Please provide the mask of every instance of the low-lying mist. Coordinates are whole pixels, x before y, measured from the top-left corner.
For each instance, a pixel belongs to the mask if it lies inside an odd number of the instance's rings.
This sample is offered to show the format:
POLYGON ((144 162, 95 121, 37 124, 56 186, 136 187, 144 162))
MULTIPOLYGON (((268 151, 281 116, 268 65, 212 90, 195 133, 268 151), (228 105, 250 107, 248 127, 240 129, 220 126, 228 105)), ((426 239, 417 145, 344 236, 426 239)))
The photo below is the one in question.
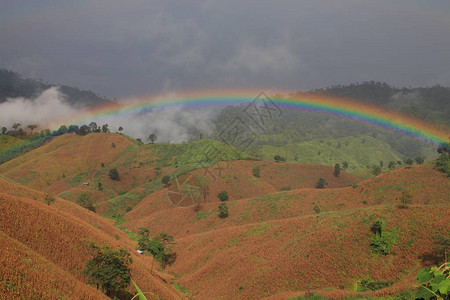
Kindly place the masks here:
POLYGON ((214 130, 212 119, 217 112, 212 109, 203 109, 195 110, 180 106, 160 109, 137 115, 130 115, 125 113, 127 102, 123 102, 123 110, 119 109, 114 115, 98 116, 94 115, 90 117, 87 108, 75 108, 67 103, 65 95, 55 86, 44 91, 37 97, 33 99, 19 98, 10 98, 5 102, 0 104, 0 127, 12 128, 14 123, 20 123, 23 129, 32 124, 38 125, 37 131, 49 128, 56 129, 62 125, 84 125, 94 121, 98 125, 108 124, 110 131, 115 132, 122 126, 123 133, 146 142, 150 134, 156 134, 158 142, 178 143, 197 138, 200 134, 205 137, 211 135, 214 130), (83 115, 83 121, 77 121, 78 117, 83 115))

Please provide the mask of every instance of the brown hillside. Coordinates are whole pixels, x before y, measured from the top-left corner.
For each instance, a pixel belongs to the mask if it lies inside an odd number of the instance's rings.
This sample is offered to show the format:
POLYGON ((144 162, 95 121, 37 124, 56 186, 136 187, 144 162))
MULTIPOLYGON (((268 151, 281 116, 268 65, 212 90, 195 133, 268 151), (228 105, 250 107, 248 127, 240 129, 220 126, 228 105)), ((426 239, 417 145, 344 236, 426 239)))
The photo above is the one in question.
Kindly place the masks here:
POLYGON ((169 202, 163 192, 156 193, 143 201, 126 216, 131 220, 126 225, 131 228, 148 227, 151 232, 167 232, 173 234, 177 243, 177 260, 170 270, 178 276, 181 286, 198 292, 199 299, 209 299, 218 297, 251 299, 281 293, 316 289, 346 287, 344 292, 334 291, 330 297, 348 294, 357 280, 369 277, 376 280, 392 280, 396 282, 394 286, 378 291, 377 295, 400 292, 412 287, 420 259, 432 252, 433 236, 450 232, 450 182, 445 175, 435 170, 429 164, 396 170, 350 187, 324 190, 305 188, 242 199, 229 202, 229 217, 224 220, 217 217, 217 201, 204 204, 199 213, 194 212, 193 207, 161 208, 169 202), (392 250, 392 256, 372 255, 370 248, 370 226, 378 218, 386 219, 388 230, 395 230, 399 236, 399 240, 392 250), (397 209, 402 191, 408 191, 412 196, 413 202, 408 209, 397 209), (321 213, 315 214, 314 206, 320 207, 321 213), (151 207, 159 204, 159 209, 151 207))
MULTIPOLYGON (((12 195, 17 194, 25 195, 32 192, 28 189, 0 180, 0 187, 4 187, 0 196, 0 232, 10 245, 19 244, 24 246, 35 261, 42 261, 41 257, 55 266, 53 269, 62 270, 69 273, 80 282, 87 282, 81 273, 90 255, 84 245, 87 240, 93 240, 99 243, 128 249, 132 255, 134 261, 132 267, 133 278, 144 291, 150 291, 166 299, 175 299, 183 297, 180 293, 168 285, 159 277, 158 272, 152 271, 157 275, 151 275, 151 269, 152 259, 137 254, 135 250, 137 245, 108 221, 91 212, 65 200, 57 198, 54 204, 48 206, 42 202, 43 194, 38 192, 30 197, 35 199, 20 198, 12 195)), ((16 291, 31 294, 34 285, 39 284, 39 280, 33 275, 26 278, 18 278, 16 273, 16 281, 12 283, 16 286, 16 291)), ((0 272, 1 277, 9 276, 13 278, 15 273, 12 269, 19 262, 11 258, 0 272)), ((65 290, 58 290, 57 287, 64 286, 63 282, 59 282, 54 285, 42 285, 54 288, 56 293, 65 293, 65 290)), ((51 270, 48 263, 44 263, 43 270, 51 270)), ((48 275, 51 279, 54 275, 48 275)), ((52 293, 48 289, 46 293, 52 293)))
POLYGON ((84 180, 89 182, 97 170, 101 169, 101 163, 109 164, 120 156, 127 147, 136 147, 133 143, 121 135, 115 134, 94 133, 84 136, 80 136, 73 134, 67 134, 54 138, 48 143, 34 150, 5 163, 0 166, 0 174, 11 179, 35 189, 42 190, 66 177, 70 177, 81 172, 85 172, 84 180))
MULTIPOLYGON (((334 168, 328 166, 309 164, 287 163, 277 163, 269 161, 250 161, 240 160, 236 161, 221 162, 205 169, 198 169, 181 176, 176 180, 171 181, 169 188, 164 188, 150 195, 142 200, 137 207, 127 214, 126 218, 130 220, 136 220, 147 217, 151 214, 159 210, 171 208, 175 206, 192 206, 193 202, 188 192, 183 194, 182 190, 189 190, 190 186, 199 186, 199 180, 208 185, 209 193, 206 199, 205 203, 214 203, 218 201, 217 194, 225 189, 228 193, 230 201, 265 195, 288 189, 314 188, 319 178, 324 177, 328 183, 327 187, 335 188, 344 187, 357 183, 359 179, 352 175, 344 172, 338 177, 333 176, 334 168), (256 167, 260 167, 260 177, 255 177, 252 170, 256 167)), ((200 197, 202 204, 204 197, 200 197)))

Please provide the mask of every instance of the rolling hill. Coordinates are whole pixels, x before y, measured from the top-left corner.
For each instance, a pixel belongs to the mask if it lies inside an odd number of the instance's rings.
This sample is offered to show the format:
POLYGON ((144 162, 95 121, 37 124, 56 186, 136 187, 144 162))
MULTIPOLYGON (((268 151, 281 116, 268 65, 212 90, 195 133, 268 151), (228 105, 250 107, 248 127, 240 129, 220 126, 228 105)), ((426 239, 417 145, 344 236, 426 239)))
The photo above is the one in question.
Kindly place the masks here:
POLYGON ((0 251, 2 255, 2 267, 0 271, 0 284, 1 297, 8 299, 19 296, 27 298, 58 298, 63 297, 83 299, 101 299, 106 297, 96 289, 86 284, 86 279, 82 275, 82 271, 90 255, 84 245, 89 241, 127 249, 131 253, 133 261, 132 270, 133 278, 143 290, 150 290, 161 297, 172 299, 182 298, 181 294, 165 283, 167 277, 150 270, 152 258, 142 256, 136 253, 136 243, 132 241, 109 221, 79 206, 59 198, 51 205, 46 205, 43 200, 44 194, 4 180, 0 178, 0 221, 0 238, 3 242, 0 251))

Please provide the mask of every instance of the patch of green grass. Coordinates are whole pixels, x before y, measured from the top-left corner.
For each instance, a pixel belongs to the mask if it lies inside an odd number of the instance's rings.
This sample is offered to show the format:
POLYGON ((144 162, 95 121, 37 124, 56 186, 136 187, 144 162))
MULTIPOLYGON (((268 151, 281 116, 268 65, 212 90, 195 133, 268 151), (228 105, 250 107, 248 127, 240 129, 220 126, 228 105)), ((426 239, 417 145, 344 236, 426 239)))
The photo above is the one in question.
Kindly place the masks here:
POLYGON ((204 211, 199 211, 196 216, 196 220, 198 221, 202 219, 207 217, 212 214, 212 212, 204 211))
POLYGON ((247 236, 256 236, 261 235, 269 231, 272 226, 271 224, 262 224, 255 226, 247 230, 244 235, 247 236))

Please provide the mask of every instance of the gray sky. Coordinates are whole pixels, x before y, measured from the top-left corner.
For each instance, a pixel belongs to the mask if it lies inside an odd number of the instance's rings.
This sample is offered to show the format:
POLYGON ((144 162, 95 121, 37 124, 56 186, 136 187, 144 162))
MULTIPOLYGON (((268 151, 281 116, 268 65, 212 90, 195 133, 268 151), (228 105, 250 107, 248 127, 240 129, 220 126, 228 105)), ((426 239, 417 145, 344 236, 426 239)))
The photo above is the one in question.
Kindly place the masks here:
POLYGON ((384 81, 396 86, 427 86, 437 84, 450 86, 450 0, 313 0, 277 1, 257 0, 253 1, 235 0, 176 1, 164 0, 0 0, 0 67, 16 71, 27 77, 39 78, 52 83, 61 83, 92 90, 104 96, 121 97, 188 89, 239 88, 284 89, 291 91, 373 80, 384 81))

